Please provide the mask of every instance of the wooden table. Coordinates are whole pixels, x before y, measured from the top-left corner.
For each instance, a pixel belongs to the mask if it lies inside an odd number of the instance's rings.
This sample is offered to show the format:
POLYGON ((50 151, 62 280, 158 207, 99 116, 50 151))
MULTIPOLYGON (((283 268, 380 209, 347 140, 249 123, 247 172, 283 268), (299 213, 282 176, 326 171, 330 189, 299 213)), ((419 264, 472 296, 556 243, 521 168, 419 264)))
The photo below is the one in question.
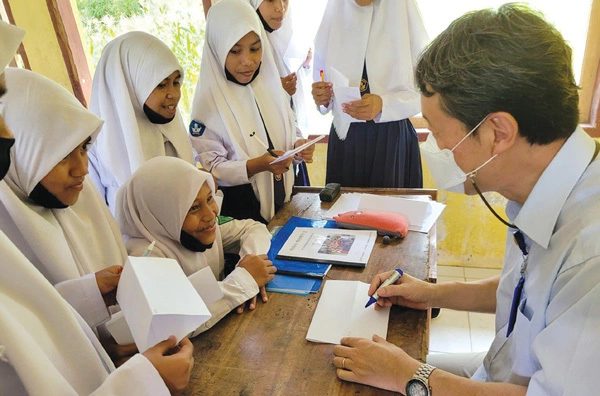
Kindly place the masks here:
MULTIPOLYGON (((185 395, 335 395, 346 394, 379 395, 392 393, 367 386, 345 382, 338 379, 332 361, 332 345, 307 342, 305 337, 321 292, 308 297, 271 293, 267 304, 259 302, 256 310, 239 314, 232 312, 213 327, 193 340, 194 346, 195 367, 185 395)), ((341 279, 358 280, 369 283, 375 274, 398 267, 419 279, 429 279, 435 272, 435 228, 428 234, 410 232, 405 239, 384 246, 379 236, 366 268, 333 267, 325 279, 341 279)), ((428 352, 429 312, 393 307, 391 312, 387 340, 403 348, 411 356, 424 361, 428 352)), ((318 198, 319 188, 295 188, 296 193, 271 222, 268 227, 283 225, 291 215, 319 220, 322 213, 331 207, 331 203, 321 203, 318 198)), ((375 189, 342 189, 343 193, 350 191, 362 191, 381 194, 429 194, 435 199, 435 190, 375 189)))

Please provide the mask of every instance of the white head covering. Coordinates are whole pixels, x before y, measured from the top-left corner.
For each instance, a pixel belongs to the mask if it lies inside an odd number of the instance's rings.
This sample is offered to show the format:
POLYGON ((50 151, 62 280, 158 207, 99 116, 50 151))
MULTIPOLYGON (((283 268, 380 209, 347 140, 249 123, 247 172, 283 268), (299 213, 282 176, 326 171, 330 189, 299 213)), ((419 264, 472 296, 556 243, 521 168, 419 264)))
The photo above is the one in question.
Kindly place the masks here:
MULTIPOLYGON (((202 123, 221 137, 235 151, 229 156, 233 160, 243 160, 259 157, 266 151, 256 138, 266 144, 268 140, 261 118, 261 113, 275 149, 287 151, 292 148, 295 140, 295 128, 293 114, 289 105, 289 98, 283 89, 268 40, 257 14, 248 3, 237 0, 223 0, 209 9, 206 25, 206 37, 199 78, 192 107, 192 119, 202 123), (252 30, 262 39, 262 62, 259 74, 250 84, 244 86, 228 81, 225 74, 225 61, 230 49, 243 37, 252 30), (256 137, 250 137, 251 132, 256 132, 256 137)), ((270 219, 274 216, 273 189, 273 175, 269 172, 262 172, 254 176, 252 183, 256 195, 261 204, 261 216, 266 219, 270 219)), ((289 200, 294 181, 293 169, 284 174, 286 201, 289 200)))
POLYGON ((24 37, 25 31, 17 27, 0 20, 0 68, 4 69, 11 61, 14 57, 16 52, 24 37))
MULTIPOLYGON (((292 3, 291 0, 288 4, 287 13, 283 20, 281 27, 274 31, 266 34, 272 48, 274 57, 280 77, 285 77, 294 72, 300 71, 297 74, 297 89, 295 93, 292 97, 297 120, 300 125, 308 125, 306 104, 306 100, 302 86, 305 76, 304 69, 299 69, 301 65, 305 60, 311 45, 305 34, 295 34, 294 26, 298 23, 294 18, 292 3)), ((264 0, 249 0, 254 9, 257 10, 264 0)))
POLYGON ((156 241, 155 249, 160 251, 167 257, 177 260, 188 276, 209 265, 218 280, 223 267, 223 253, 220 233, 217 226, 217 237, 212 247, 201 253, 191 251, 181 245, 180 236, 185 218, 201 187, 206 183, 214 194, 215 190, 212 174, 200 170, 180 159, 169 157, 157 157, 144 163, 120 189, 117 198, 117 221, 125 237, 127 250, 133 255, 140 255, 151 241, 156 241))
POLYGON ((176 113, 175 119, 166 124, 153 124, 144 113, 143 106, 149 96, 159 83, 178 69, 183 79, 184 72, 172 51, 159 39, 147 33, 135 31, 121 35, 107 44, 103 51, 94 76, 90 105, 90 110, 105 121, 101 134, 92 148, 91 162, 99 175, 102 186, 98 186, 101 192, 108 187, 111 191, 107 192, 107 201, 112 210, 114 203, 114 195, 119 186, 123 184, 139 166, 149 159, 157 156, 174 155, 165 149, 166 140, 174 147, 176 156, 194 164, 191 145, 180 112, 176 113))
POLYGON ((27 70, 6 68, 7 92, 2 113, 6 123, 15 136, 16 142, 12 151, 13 161, 5 180, 9 187, 0 189, 0 220, 3 229, 13 242, 46 277, 53 284, 94 272, 112 265, 123 264, 126 258, 126 252, 117 226, 94 186, 87 180, 76 204, 64 209, 46 209, 34 203, 28 197, 33 188, 66 156, 89 136, 95 137, 103 122, 83 107, 72 94, 55 82, 27 70))
MULTIPOLYGON (((14 380, 20 381, 29 395, 42 395, 50 393, 63 395, 90 394, 104 382, 109 372, 115 369, 112 363, 89 328, 52 286, 32 265, 4 234, 0 232, 0 270, 3 274, 0 278, 0 366, 5 365, 6 360, 15 371, 14 380)), ((21 387, 18 383, 12 383, 13 387, 21 387)), ((12 387, 4 382, 0 387, 7 386, 12 387)))
MULTIPOLYGON (((375 0, 367 6, 360 6, 350 0, 329 0, 315 40, 314 80, 320 80, 319 72, 324 69, 326 80, 333 67, 349 79, 349 85, 355 87, 360 86, 365 58, 369 81, 370 92, 379 95, 390 92, 406 92, 406 96, 403 100, 408 108, 406 118, 420 112, 420 97, 415 88, 414 79, 414 68, 421 51, 428 42, 428 37, 417 5, 414 0, 375 0)), ((339 137, 344 141, 350 124, 344 124, 334 111, 334 126, 339 137)))

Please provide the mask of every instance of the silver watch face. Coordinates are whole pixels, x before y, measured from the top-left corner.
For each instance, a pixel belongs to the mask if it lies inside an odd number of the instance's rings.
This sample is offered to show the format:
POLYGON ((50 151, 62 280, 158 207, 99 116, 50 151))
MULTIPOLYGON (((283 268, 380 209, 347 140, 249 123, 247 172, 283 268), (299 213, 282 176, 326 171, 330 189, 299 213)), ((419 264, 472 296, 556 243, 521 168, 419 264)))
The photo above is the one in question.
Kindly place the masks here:
POLYGON ((430 394, 429 389, 428 389, 426 384, 421 381, 417 379, 412 379, 407 383, 406 390, 406 395, 409 396, 429 396, 430 394))

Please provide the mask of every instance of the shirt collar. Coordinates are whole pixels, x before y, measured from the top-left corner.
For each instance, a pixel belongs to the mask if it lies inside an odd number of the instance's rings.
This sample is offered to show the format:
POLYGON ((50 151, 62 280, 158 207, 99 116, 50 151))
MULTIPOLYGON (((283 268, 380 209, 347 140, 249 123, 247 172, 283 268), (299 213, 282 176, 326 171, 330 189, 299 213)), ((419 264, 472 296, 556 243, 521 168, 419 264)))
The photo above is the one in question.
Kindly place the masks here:
POLYGON ((519 205, 515 202, 509 201, 507 208, 507 214, 516 226, 532 240, 544 248, 548 248, 558 217, 566 200, 591 161, 595 148, 595 142, 588 134, 578 127, 561 148, 540 177, 523 205, 519 205))

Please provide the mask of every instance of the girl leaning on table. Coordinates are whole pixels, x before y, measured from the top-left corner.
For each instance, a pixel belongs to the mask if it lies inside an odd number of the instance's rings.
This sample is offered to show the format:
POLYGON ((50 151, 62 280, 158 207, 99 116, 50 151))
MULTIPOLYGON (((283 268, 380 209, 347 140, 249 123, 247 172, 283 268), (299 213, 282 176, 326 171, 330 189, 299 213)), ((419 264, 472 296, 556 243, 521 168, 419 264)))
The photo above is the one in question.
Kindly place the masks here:
MULTIPOLYGON (((99 132, 102 121, 82 106, 72 94, 51 80, 26 70, 8 68, 5 72, 8 92, 3 98, 2 116, 16 139, 12 152, 13 161, 0 192, 0 223, 3 231, 19 249, 81 315, 93 329, 111 316, 107 307, 115 304, 116 290, 121 268, 127 257, 119 229, 95 187, 86 178, 88 171, 87 149, 99 132)), ((100 333, 101 339, 117 365, 137 351, 136 345, 118 346, 107 333, 100 333)))
MULTIPOLYGON (((290 199, 294 178, 292 167, 292 158, 273 164, 275 157, 266 151, 267 146, 277 155, 305 143, 305 139, 298 139, 292 111, 289 105, 289 98, 283 89, 265 32, 256 13, 248 3, 240 0, 223 0, 211 7, 206 21, 206 38, 200 75, 192 107, 192 120, 189 132, 200 163, 216 177, 224 195, 222 213, 239 219, 248 218, 267 223, 284 203, 290 199)), ((314 145, 297 155, 295 161, 311 160, 314 149, 314 145)))
POLYGON ((264 224, 249 219, 241 220, 227 219, 219 225, 218 207, 214 197, 215 187, 211 174, 200 170, 180 159, 169 157, 156 157, 143 164, 120 189, 117 198, 117 220, 125 237, 125 244, 130 255, 141 257, 151 242, 156 241, 150 256, 173 258, 179 263, 191 282, 195 284, 195 273, 209 266, 215 278, 223 280, 219 284, 223 297, 207 307, 213 316, 195 332, 193 336, 209 328, 237 306, 239 313, 243 312, 246 301, 252 311, 256 306, 256 295, 260 292, 263 302, 268 301, 264 287, 274 276, 276 269, 266 257, 270 244, 271 236, 264 224), (224 253, 240 254, 241 259, 234 270, 225 277, 224 270, 224 253))

